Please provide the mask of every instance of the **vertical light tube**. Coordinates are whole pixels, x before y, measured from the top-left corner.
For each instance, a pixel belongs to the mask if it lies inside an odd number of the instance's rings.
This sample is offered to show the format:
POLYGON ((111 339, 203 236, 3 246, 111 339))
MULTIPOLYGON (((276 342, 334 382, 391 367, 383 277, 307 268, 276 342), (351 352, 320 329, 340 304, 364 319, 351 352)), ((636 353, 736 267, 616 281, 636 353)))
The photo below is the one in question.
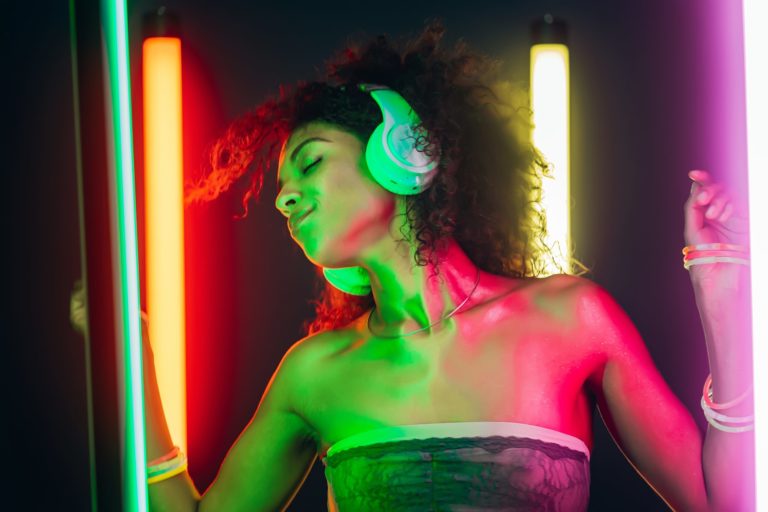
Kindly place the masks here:
POLYGON ((768 325, 764 314, 768 309, 768 232, 764 229, 757 229, 758 222, 768 214, 763 191, 768 190, 768 148, 766 144, 768 137, 768 72, 764 64, 765 50, 768 46, 768 34, 765 29, 768 19, 768 7, 763 0, 743 0, 743 22, 745 67, 749 216, 750 220, 751 284, 754 394, 756 511, 768 512, 768 488, 764 485, 768 480, 768 325))
POLYGON ((159 389, 169 429, 174 443, 187 453, 186 408, 186 390, 184 258, 182 124, 181 41, 176 37, 149 37, 143 43, 144 122, 145 170, 147 310, 149 318, 149 335, 154 355, 159 389))
POLYGON ((123 376, 125 380, 123 431, 125 444, 122 451, 124 474, 124 510, 147 510, 146 468, 140 315, 137 234, 135 200, 132 129, 131 118, 129 57, 125 0, 102 0, 102 25, 106 49, 108 81, 107 108, 108 121, 113 131, 110 142, 114 174, 113 178, 114 220, 118 226, 115 230, 119 260, 115 266, 118 276, 116 304, 121 331, 117 338, 123 343, 123 376))
MULTIPOLYGON (((533 143, 553 166, 553 179, 544 178, 542 185, 542 206, 546 214, 548 235, 547 242, 564 271, 569 274, 572 270, 570 263, 571 250, 570 213, 569 108, 569 56, 568 47, 564 44, 547 44, 533 44, 530 53, 530 78, 531 104, 534 127, 532 135, 533 143)), ((557 268, 549 264, 546 274, 558 273, 557 268)))

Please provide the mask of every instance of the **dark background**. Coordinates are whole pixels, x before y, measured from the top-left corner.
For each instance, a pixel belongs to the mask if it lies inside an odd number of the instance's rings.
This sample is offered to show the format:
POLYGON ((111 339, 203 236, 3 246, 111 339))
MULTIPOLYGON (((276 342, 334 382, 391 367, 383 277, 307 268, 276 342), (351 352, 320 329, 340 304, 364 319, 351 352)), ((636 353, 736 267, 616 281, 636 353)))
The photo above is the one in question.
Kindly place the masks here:
MULTIPOLYGON (((708 368, 704 339, 687 272, 682 268, 683 206, 689 191, 688 169, 703 168, 741 192, 745 185, 744 109, 741 88, 739 2, 704 2, 697 0, 627 2, 601 1, 439 1, 368 3, 347 1, 261 5, 245 0, 167 2, 182 17, 184 40, 186 163, 188 176, 200 171, 203 150, 231 119, 275 92, 278 84, 313 78, 325 59, 354 33, 404 35, 417 33, 427 18, 442 17, 448 29, 448 43, 462 37, 477 49, 504 59, 511 79, 528 81, 528 23, 547 12, 568 21, 570 32, 573 232, 577 256, 594 270, 589 277, 609 290, 634 320, 662 374, 704 432, 706 424, 697 403, 708 368)), ((9 349, 6 387, 11 408, 3 422, 14 476, 5 488, 6 503, 28 503, 27 509, 88 510, 88 476, 84 343, 68 324, 69 295, 80 270, 71 61, 66 2, 4 3, 2 38, 6 116, 3 221, 6 278, 9 282, 0 334, 9 349)), ((230 220, 240 210, 238 189, 211 205, 186 212, 189 344, 189 469, 201 493, 210 484, 226 451, 249 420, 274 369, 287 348, 300 336, 300 324, 311 315, 313 269, 287 235, 282 218, 272 206, 275 188, 270 175, 261 201, 242 222, 230 220)), ((596 413, 590 510, 666 510, 665 504, 622 456, 596 413)), ((327 491, 318 460, 290 510, 323 510, 327 491)), ((140 70, 140 17, 156 2, 135 1, 129 4, 133 79, 140 70)), ((140 147, 137 112, 136 147, 140 147)))

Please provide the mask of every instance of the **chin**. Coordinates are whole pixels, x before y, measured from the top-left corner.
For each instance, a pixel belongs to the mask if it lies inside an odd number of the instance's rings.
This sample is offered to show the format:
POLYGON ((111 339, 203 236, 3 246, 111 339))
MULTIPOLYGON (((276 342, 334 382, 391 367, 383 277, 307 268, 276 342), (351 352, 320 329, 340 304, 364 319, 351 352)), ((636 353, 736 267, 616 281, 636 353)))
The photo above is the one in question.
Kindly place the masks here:
POLYGON ((328 268, 342 268, 355 266, 357 265, 353 259, 343 257, 337 253, 331 252, 333 251, 309 250, 306 246, 303 247, 304 253, 308 260, 313 264, 319 267, 328 268))

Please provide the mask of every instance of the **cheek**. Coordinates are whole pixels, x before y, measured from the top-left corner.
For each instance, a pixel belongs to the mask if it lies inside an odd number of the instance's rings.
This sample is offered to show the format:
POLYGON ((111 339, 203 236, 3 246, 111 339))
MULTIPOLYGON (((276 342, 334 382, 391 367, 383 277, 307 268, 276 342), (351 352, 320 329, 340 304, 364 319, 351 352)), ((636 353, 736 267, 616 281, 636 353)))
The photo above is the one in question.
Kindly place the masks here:
POLYGON ((359 237, 366 228, 381 225, 386 229, 395 209, 395 197, 376 183, 360 169, 355 166, 350 166, 337 174, 326 183, 325 196, 325 202, 336 203, 328 210, 334 212, 335 223, 347 233, 346 238, 352 238, 359 237))
POLYGON ((348 222, 348 226, 344 237, 345 241, 353 243, 357 241, 361 241, 365 242, 367 238, 378 238, 389 230, 395 210, 396 205, 393 196, 377 198, 360 205, 356 214, 352 216, 348 222))
POLYGON ((353 199, 333 199, 333 206, 329 205, 324 208, 322 223, 318 224, 313 234, 306 230, 299 243, 308 259, 317 265, 337 264, 358 253, 367 246, 375 243, 388 235, 392 221, 397 209, 394 196, 360 195, 361 190, 357 189, 358 196, 353 199))

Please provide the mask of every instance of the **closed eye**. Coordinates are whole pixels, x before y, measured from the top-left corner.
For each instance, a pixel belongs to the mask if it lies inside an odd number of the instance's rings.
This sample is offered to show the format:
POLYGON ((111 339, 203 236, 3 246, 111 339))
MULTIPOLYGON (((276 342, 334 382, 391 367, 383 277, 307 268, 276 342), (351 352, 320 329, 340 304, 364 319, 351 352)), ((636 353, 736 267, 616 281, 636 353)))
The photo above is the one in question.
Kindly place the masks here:
POLYGON ((302 174, 306 174, 310 168, 314 167, 317 164, 322 160, 322 157, 319 158, 309 165, 302 170, 302 174))

